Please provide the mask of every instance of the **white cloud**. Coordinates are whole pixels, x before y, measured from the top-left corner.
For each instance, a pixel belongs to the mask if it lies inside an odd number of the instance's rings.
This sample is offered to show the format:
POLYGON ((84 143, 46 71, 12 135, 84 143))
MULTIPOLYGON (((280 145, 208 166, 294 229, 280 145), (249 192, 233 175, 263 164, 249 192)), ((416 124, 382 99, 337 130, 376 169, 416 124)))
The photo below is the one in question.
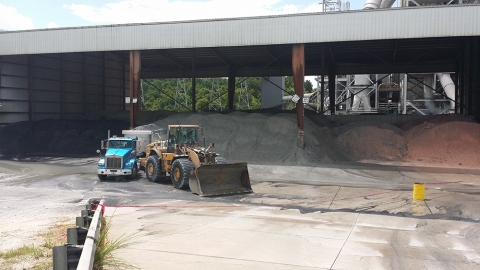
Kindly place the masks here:
POLYGON ((17 12, 15 8, 6 6, 1 4, 0 5, 0 29, 7 30, 18 30, 33 29, 34 27, 33 23, 31 19, 25 16, 18 13, 17 12))
POLYGON ((124 0, 119 2, 106 4, 99 7, 90 6, 81 4, 64 5, 65 8, 72 10, 73 14, 87 21, 95 23, 126 23, 159 22, 221 18, 244 17, 285 14, 320 11, 320 4, 315 11, 315 6, 302 7, 294 5, 281 5, 281 0, 250 0, 236 1, 212 0, 205 2, 197 2, 182 0, 178 1, 158 0, 124 0))
POLYGON ((59 25, 53 22, 51 22, 47 24, 47 28, 59 28, 59 25))

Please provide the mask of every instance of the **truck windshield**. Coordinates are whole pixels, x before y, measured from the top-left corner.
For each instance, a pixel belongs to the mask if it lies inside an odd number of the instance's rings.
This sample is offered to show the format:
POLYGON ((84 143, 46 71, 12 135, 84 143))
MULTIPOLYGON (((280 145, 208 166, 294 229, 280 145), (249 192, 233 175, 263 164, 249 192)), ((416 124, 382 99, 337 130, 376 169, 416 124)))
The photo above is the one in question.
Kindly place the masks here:
POLYGON ((132 148, 132 141, 128 140, 110 140, 108 144, 108 148, 132 148))

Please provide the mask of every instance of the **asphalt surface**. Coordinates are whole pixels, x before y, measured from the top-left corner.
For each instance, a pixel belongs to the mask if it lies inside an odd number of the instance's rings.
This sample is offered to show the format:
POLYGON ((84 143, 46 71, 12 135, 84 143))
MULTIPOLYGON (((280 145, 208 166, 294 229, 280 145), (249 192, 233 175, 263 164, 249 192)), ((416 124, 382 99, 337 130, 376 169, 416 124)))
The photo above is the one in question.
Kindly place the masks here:
POLYGON ((96 176, 96 158, 79 159, 37 158, 23 161, 0 161, 0 205, 1 251, 35 241, 35 233, 42 230, 51 220, 77 217, 89 198, 106 198, 107 214, 112 223, 111 237, 115 239, 125 234, 139 234, 138 243, 117 252, 117 256, 142 269, 243 269, 247 267, 254 269, 480 269, 480 216, 478 195, 480 191, 480 170, 390 166, 354 163, 341 165, 312 167, 248 165, 254 193, 250 194, 206 198, 197 196, 187 191, 176 190, 168 183, 150 183, 143 177, 130 181, 121 178, 100 182, 96 176), (425 201, 412 201, 412 189, 415 182, 426 183, 425 201))

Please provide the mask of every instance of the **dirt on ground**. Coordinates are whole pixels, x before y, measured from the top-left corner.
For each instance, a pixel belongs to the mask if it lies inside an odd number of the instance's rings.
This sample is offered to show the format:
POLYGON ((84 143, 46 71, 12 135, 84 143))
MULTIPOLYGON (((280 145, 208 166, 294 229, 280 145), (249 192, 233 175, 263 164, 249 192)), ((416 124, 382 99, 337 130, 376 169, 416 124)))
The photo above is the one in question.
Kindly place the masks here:
MULTIPOLYGON (((366 160, 412 162, 424 165, 443 165, 469 167, 480 167, 480 124, 460 115, 443 115, 420 121, 415 120, 398 127, 387 123, 371 122, 360 122, 344 125, 329 122, 326 118, 311 120, 305 117, 305 149, 297 148, 297 124, 296 115, 291 113, 257 113, 233 112, 231 113, 185 113, 166 116, 162 119, 152 121, 152 124, 165 128, 170 124, 197 124, 204 127, 206 144, 215 143, 215 151, 231 161, 246 161, 257 164, 310 166, 366 160)), ((108 129, 113 134, 120 135, 122 129, 128 129, 128 122, 119 120, 44 120, 35 122, 20 122, 0 128, 0 154, 7 158, 26 155, 65 156, 94 156, 96 151, 100 146, 100 141, 106 138, 108 129)))

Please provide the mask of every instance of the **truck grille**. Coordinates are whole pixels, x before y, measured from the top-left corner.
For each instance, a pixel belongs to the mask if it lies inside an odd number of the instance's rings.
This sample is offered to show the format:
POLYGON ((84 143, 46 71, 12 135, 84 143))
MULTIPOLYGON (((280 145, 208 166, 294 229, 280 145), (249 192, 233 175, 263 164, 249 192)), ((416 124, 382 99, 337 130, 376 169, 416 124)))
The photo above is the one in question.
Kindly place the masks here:
POLYGON ((106 158, 106 169, 121 169, 122 167, 122 157, 120 156, 109 156, 107 157, 106 158))

